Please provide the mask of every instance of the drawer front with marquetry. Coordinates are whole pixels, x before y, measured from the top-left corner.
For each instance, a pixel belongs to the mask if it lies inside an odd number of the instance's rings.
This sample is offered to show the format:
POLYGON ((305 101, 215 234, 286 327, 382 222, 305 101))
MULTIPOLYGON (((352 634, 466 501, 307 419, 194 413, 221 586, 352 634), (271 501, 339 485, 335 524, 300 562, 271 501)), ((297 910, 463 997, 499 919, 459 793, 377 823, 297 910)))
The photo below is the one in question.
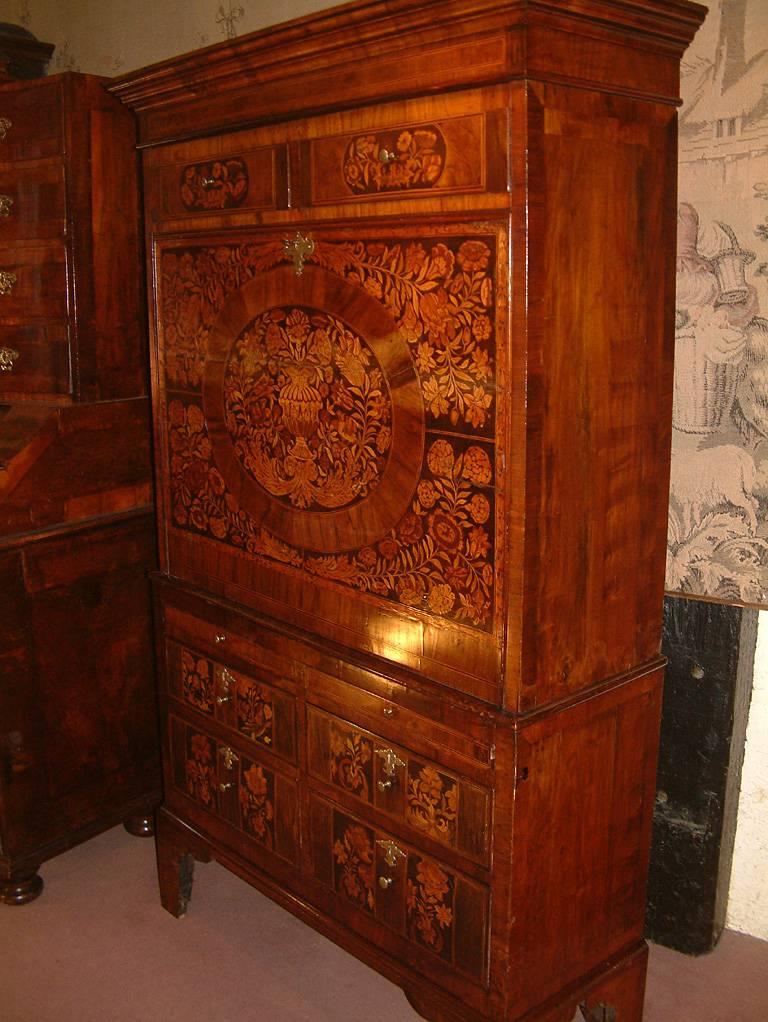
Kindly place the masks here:
POLYGON ((404 123, 376 123, 360 118, 361 124, 357 131, 313 139, 307 143, 309 154, 309 201, 314 205, 383 199, 411 199, 485 190, 490 185, 503 183, 489 180, 493 173, 489 163, 487 119, 494 115, 476 113, 467 115, 429 121, 404 123))
POLYGON ((170 773, 173 789, 169 801, 173 804, 175 795, 182 794, 198 809, 233 828, 256 845, 294 863, 298 860, 297 828, 298 824, 297 784, 293 779, 260 759, 213 737, 208 731, 171 714, 169 718, 170 773))
POLYGON ((377 923, 390 930, 429 964, 445 964, 479 983, 485 983, 487 960, 489 893, 487 889, 415 848, 404 844, 326 800, 312 795, 310 801, 312 867, 316 879, 334 891, 339 905, 345 907, 345 920, 375 940, 377 923))
POLYGON ((308 742, 308 768, 311 776, 400 821, 413 831, 413 841, 425 836, 481 863, 488 862, 489 850, 490 792, 461 776, 357 726, 308 705, 307 710, 308 742))
POLYGON ((296 761, 296 710, 294 696, 270 684, 236 668, 226 665, 188 646, 169 641, 167 645, 168 684, 169 694, 188 706, 214 719, 234 732, 292 762, 296 761))
POLYGON ((196 217, 208 214, 218 215, 243 211, 263 211, 286 207, 287 203, 287 159, 284 145, 254 146, 252 139, 239 144, 237 139, 224 141, 190 143, 179 147, 176 160, 156 166, 148 182, 148 201, 156 216, 163 218, 196 217))

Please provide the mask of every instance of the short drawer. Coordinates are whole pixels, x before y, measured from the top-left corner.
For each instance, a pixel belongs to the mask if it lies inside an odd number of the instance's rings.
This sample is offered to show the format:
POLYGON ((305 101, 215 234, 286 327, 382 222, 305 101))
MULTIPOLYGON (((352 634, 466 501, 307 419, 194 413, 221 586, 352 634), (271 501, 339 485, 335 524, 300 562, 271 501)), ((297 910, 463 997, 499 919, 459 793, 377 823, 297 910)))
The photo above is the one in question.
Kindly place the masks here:
POLYGON ((172 714, 169 718, 169 747, 170 763, 166 775, 174 790, 213 818, 231 827, 251 842, 294 863, 298 861, 298 801, 296 781, 267 763, 215 738, 208 731, 172 714))
POLYGON ((267 210, 287 206, 286 148, 282 145, 243 149, 222 149, 222 143, 207 143, 186 147, 187 160, 158 167, 153 179, 157 182, 154 187, 159 189, 159 215, 175 217, 252 210, 267 210))
POLYGON ((45 158, 60 154, 62 149, 61 88, 59 82, 41 80, 36 82, 24 82, 15 87, 4 89, 0 101, 0 164, 13 161, 45 158))
POLYGON ((325 799, 310 795, 310 817, 312 866, 315 878, 334 892, 338 911, 346 923, 380 945, 392 947, 392 936, 408 961, 417 968, 422 964, 439 980, 442 965, 459 972, 482 985, 487 973, 489 890, 410 845, 405 844, 325 799))
POLYGON ((403 823, 413 832, 413 841, 425 837, 445 845, 482 864, 488 863, 491 796, 489 791, 454 772, 366 730, 311 706, 307 706, 308 741, 308 768, 311 776, 403 823))
POLYGON ((11 327, 0 322, 0 399, 8 401, 44 394, 54 397, 62 397, 73 392, 70 370, 70 343, 65 323, 59 320, 48 323, 20 323, 11 327))
POLYGON ((388 124, 362 121, 358 130, 307 141, 309 172, 309 200, 312 204, 337 203, 385 198, 402 198, 484 191, 488 189, 504 190, 504 176, 499 166, 503 148, 489 145, 489 135, 495 135, 500 114, 476 113, 430 121, 388 124))
POLYGON ((166 646, 167 666, 167 679, 169 694, 185 705, 216 720, 234 732, 292 762, 296 762, 296 709, 294 696, 251 674, 227 665, 184 644, 168 641, 166 646))
POLYGON ((67 314, 67 295, 66 250, 63 243, 38 244, 18 243, 11 247, 0 249, 0 321, 11 319, 27 322, 30 316, 55 319, 64 318, 67 314))
POLYGON ((65 227, 65 203, 63 165, 56 160, 12 166, 0 166, 0 242, 10 242, 19 240, 62 238, 65 227))
MULTIPOLYGON (((11 326, 0 323, 0 397, 20 399, 26 396, 37 395, 63 396, 71 393, 70 356, 67 324, 63 320, 37 324, 23 323, 11 326)), ((0 308, 3 300, 0 296, 0 308)))

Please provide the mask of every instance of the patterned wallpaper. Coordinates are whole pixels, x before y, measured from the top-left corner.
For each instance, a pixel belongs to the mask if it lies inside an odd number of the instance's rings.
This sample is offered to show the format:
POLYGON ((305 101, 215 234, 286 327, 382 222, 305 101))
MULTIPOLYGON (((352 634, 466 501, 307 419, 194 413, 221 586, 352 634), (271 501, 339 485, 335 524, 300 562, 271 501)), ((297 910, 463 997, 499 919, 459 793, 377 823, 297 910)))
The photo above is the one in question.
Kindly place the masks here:
POLYGON ((332 6, 327 0, 168 0, 162 4, 152 0, 0 0, 0 21, 22 24, 43 41, 55 43, 57 47, 48 71, 77 70, 94 74, 115 75, 273 24, 332 6))
POLYGON ((681 110, 676 332, 676 370, 673 415, 673 450, 669 521, 667 584, 668 590, 746 602, 768 604, 768 162, 768 5, 762 0, 710 0, 710 14, 687 54, 683 68, 683 106, 681 110))

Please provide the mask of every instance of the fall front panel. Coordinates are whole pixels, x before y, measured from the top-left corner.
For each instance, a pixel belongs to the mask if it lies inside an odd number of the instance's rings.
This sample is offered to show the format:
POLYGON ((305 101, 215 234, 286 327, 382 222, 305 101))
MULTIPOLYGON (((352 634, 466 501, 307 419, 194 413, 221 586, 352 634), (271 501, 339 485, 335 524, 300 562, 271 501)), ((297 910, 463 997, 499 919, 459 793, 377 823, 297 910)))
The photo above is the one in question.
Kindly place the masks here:
POLYGON ((497 344, 506 246, 502 228, 454 225, 415 232, 413 228, 366 229, 324 231, 289 245, 275 235, 203 236, 159 242, 156 255, 162 382, 159 415, 163 481, 170 512, 168 570, 352 645, 411 665, 473 693, 494 698, 498 669, 495 637, 502 612, 495 582, 501 567, 495 524, 502 512, 495 442, 505 414, 496 401, 504 377, 503 344, 497 344))

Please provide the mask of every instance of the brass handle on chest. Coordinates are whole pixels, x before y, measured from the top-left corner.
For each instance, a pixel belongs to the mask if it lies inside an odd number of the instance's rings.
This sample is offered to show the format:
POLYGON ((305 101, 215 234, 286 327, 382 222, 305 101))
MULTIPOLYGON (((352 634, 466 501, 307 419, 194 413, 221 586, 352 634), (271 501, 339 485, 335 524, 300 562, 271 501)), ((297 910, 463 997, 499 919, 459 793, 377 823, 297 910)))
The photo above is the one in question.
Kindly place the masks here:
POLYGON ((405 762, 397 755, 393 749, 389 748, 387 749, 376 749, 376 754, 382 761, 382 768, 384 773, 391 778, 395 778, 397 769, 406 766, 405 762))
POLYGON ((397 154, 385 148, 381 148, 379 152, 379 162, 386 164, 391 163, 397 161, 398 157, 397 154))
POLYGON ((9 218, 14 199, 11 196, 4 194, 0 194, 0 218, 9 218))
POLYGON ((12 126, 12 121, 8 118, 4 117, 0 117, 0 141, 4 141, 6 137, 8 131, 12 126))
POLYGON ((0 271, 0 295, 6 296, 11 294, 12 290, 18 279, 16 274, 6 271, 0 271))
POLYGON ((382 890, 386 890, 390 888, 394 882, 394 878, 382 876, 378 876, 378 884, 382 890))
POLYGON ((218 786, 220 792, 225 792, 229 790, 234 787, 234 782, 221 782, 218 786))
POLYGON ((394 867, 398 865, 399 861, 406 859, 406 853, 402 850, 393 842, 389 840, 378 840, 377 845, 384 851, 384 860, 389 867, 394 867))
POLYGON ((229 672, 227 668, 222 668, 220 678, 220 695, 216 697, 216 701, 217 705, 223 705, 231 701, 230 687, 236 682, 234 676, 229 672))
POLYGON ((0 347, 0 372, 12 372, 15 360, 19 358, 19 352, 14 349, 6 347, 0 347))
POLYGON ((231 747, 225 746, 218 751, 223 761, 225 768, 229 771, 233 771, 235 763, 239 762, 239 757, 231 747))

